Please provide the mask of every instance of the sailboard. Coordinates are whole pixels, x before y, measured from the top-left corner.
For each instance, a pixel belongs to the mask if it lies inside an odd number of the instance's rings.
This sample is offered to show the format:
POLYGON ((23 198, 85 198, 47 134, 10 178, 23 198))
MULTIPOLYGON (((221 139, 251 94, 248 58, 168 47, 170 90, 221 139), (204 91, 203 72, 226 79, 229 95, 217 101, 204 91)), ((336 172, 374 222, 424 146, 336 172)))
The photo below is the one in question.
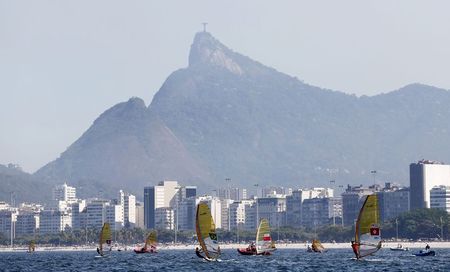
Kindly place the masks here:
POLYGON ((377 194, 367 196, 361 209, 356 223, 355 232, 355 238, 352 242, 352 247, 357 259, 359 259, 373 254, 380 249, 382 244, 381 240, 380 221, 380 215, 377 194))
POLYGON ((99 242, 99 246, 97 249, 97 251, 100 256, 104 256, 105 254, 105 250, 104 250, 107 246, 111 246, 111 239, 112 239, 110 226, 109 223, 104 223, 102 229, 100 233, 99 242))
POLYGON ((276 250, 276 248, 274 242, 271 237, 270 232, 270 228, 269 221, 266 219, 262 219, 260 222, 257 232, 256 239, 256 251, 257 255, 270 255, 272 251, 276 250))
POLYGON ((134 252, 138 254, 141 253, 157 253, 157 234, 156 230, 152 230, 148 235, 145 241, 144 247, 134 249, 134 252))
POLYGON ((197 255, 202 257, 206 260, 211 261, 215 261, 219 258, 221 253, 217 237, 215 224, 213 218, 212 218, 210 209, 206 203, 200 203, 197 205, 196 220, 196 230, 197 238, 201 247, 201 252, 198 250, 196 250, 197 255), (204 256, 201 255, 203 252, 204 256))

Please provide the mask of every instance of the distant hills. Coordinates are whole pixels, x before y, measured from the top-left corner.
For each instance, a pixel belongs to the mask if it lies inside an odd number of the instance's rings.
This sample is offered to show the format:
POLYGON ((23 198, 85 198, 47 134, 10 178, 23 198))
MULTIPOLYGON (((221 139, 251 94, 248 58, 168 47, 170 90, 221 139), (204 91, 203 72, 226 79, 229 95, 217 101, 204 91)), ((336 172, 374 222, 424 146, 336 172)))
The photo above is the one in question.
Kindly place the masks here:
POLYGON ((34 178, 30 174, 23 172, 19 166, 12 164, 8 165, 0 165, 0 201, 5 201, 9 203, 11 202, 11 196, 14 198, 16 203, 29 202, 40 202, 51 197, 51 188, 50 184, 34 178))
POLYGON ((164 179, 178 180, 185 184, 199 185, 205 190, 223 186, 224 178, 231 178, 233 184, 252 188, 254 183, 291 186, 326 186, 331 178, 343 186, 348 183, 367 184, 374 182, 370 170, 377 170, 376 182, 395 181, 408 184, 408 164, 423 158, 450 162, 450 93, 446 90, 419 84, 412 84, 395 91, 370 97, 359 97, 312 86, 233 51, 222 44, 208 32, 196 33, 190 52, 188 67, 172 72, 148 106, 138 97, 115 105, 95 120, 91 127, 58 158, 38 170, 32 177, 50 184, 66 181, 80 188, 81 193, 88 195, 93 192, 114 193, 121 187, 142 196, 143 187, 164 179))

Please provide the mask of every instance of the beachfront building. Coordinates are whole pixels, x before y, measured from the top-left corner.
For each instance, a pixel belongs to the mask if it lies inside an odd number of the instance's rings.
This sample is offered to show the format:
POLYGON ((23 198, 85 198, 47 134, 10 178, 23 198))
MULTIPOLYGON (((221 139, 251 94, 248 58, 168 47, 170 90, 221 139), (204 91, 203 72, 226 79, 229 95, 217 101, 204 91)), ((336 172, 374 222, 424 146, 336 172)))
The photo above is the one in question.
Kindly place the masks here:
POLYGON ((135 226, 136 222, 136 197, 133 195, 122 190, 120 190, 119 193, 119 197, 118 202, 123 212, 124 224, 124 226, 128 228, 132 228, 135 226))
MULTIPOLYGON (((144 188, 144 215, 145 225, 147 229, 151 229, 156 228, 156 215, 155 211, 159 208, 163 208, 176 207, 177 203, 179 199, 178 194, 180 187, 177 181, 161 181, 155 186, 149 186, 144 188)), ((173 222, 168 225, 173 225, 173 222)), ((158 218, 159 221, 162 218, 158 218)))
POLYGON ((381 188, 379 185, 375 185, 367 187, 361 186, 363 185, 357 186, 351 186, 349 184, 346 190, 342 195, 342 210, 344 225, 349 226, 353 225, 359 214, 361 208, 365 200, 367 195, 370 195, 381 190, 381 188))
POLYGON ((318 198, 304 199, 302 206, 302 225, 309 227, 315 227, 325 225, 333 224, 335 225, 337 221, 340 225, 342 222, 342 198, 338 197, 316 197, 318 198))
POLYGON ((255 227, 259 224, 260 219, 264 218, 268 220, 270 225, 274 227, 277 227, 286 225, 286 196, 277 194, 275 195, 270 195, 267 197, 261 198, 257 198, 256 222, 255 227))
POLYGON ((300 189, 292 191, 291 195, 286 196, 286 205, 287 221, 287 225, 293 227, 297 227, 302 225, 302 209, 303 211, 302 204, 307 199, 333 197, 334 190, 330 188, 312 188, 310 189, 300 189))
POLYGON ((392 184, 388 182, 382 190, 383 191, 377 192, 380 211, 381 220, 384 221, 391 219, 396 218, 401 214, 410 210, 409 205, 410 207, 409 194, 409 188, 403 188, 397 185, 392 184))
POLYGON ((45 234, 46 233, 58 233, 63 231, 68 230, 72 227, 72 218, 71 214, 66 211, 52 210, 44 210, 40 213, 39 228, 39 233, 45 234))
POLYGON ((448 213, 450 213, 450 186, 446 186, 440 185, 442 186, 437 186, 433 187, 430 191, 430 207, 433 208, 445 210, 448 213))
POLYGON ((174 216, 175 216, 174 210, 170 207, 161 207, 155 209, 155 229, 166 230, 174 230, 175 226, 175 220, 174 216))
POLYGON ((195 229, 196 207, 196 198, 197 197, 193 196, 181 200, 178 206, 178 229, 181 230, 193 230, 195 229))
POLYGON ((430 196, 430 192, 434 186, 450 186, 450 165, 445 164, 441 162, 434 161, 428 160, 422 160, 415 163, 410 164, 410 209, 427 208, 431 208, 430 196))
POLYGON ((141 202, 137 201, 135 207, 135 227, 138 228, 145 229, 144 212, 144 204, 141 202))

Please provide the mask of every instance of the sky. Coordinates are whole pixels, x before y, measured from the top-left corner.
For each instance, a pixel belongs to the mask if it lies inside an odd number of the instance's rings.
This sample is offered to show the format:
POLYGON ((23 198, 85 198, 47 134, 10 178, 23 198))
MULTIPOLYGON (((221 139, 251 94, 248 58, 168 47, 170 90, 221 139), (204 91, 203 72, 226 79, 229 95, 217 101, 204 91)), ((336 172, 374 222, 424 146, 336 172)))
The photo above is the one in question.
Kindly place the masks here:
POLYGON ((394 90, 408 84, 420 82, 450 90, 450 79, 448 72, 450 61, 450 1, 381 0, 373 1, 349 0, 333 1, 307 1, 295 0, 273 1, 259 0, 237 1, 186 0, 142 1, 87 0, 65 1, 18 1, 0 0, 0 164, 14 163, 21 165, 25 171, 33 172, 56 158, 86 130, 100 114, 112 106, 135 96, 140 97, 148 104, 170 73, 187 66, 189 49, 196 32, 202 30, 202 22, 208 22, 207 30, 230 48, 312 85, 358 95, 373 95, 394 90))

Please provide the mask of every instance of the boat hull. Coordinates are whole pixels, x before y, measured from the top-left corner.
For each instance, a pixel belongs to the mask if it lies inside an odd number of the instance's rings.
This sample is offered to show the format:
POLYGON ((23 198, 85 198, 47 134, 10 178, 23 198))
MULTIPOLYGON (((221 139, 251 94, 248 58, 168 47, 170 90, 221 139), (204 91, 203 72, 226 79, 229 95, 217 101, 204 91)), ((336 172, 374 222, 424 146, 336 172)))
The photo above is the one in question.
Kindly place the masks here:
POLYGON ((242 255, 271 255, 272 253, 267 251, 258 253, 256 251, 247 249, 248 248, 241 248, 236 250, 242 255))
POLYGON ((407 248, 390 248, 391 251, 409 251, 409 249, 407 248))
POLYGON ((435 253, 435 251, 427 251, 429 252, 424 252, 414 253, 415 256, 423 257, 426 256, 433 256, 437 255, 435 253))
POLYGON ((135 249, 134 248, 134 252, 137 254, 152 253, 157 253, 157 251, 153 250, 148 249, 150 250, 135 249))

